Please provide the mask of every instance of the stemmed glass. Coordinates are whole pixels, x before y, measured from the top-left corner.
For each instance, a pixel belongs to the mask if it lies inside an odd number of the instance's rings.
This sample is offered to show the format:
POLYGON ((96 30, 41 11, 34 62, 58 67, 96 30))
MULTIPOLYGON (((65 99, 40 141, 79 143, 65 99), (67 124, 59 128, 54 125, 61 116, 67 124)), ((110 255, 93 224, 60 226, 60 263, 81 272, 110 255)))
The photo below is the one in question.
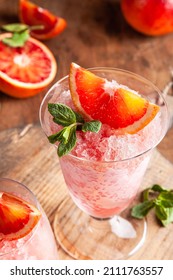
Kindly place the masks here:
MULTIPOLYGON (((120 84, 125 85, 138 92, 144 97, 150 101, 160 106, 160 111, 158 115, 146 128, 134 135, 129 135, 123 136, 113 143, 114 148, 113 152, 115 153, 117 148, 119 155, 118 159, 109 160, 105 159, 100 161, 77 156, 71 153, 60 158, 59 160, 64 179, 70 195, 58 206, 54 221, 54 230, 56 238, 64 250, 71 256, 77 259, 126 259, 137 251, 143 244, 145 240, 147 231, 147 225, 146 220, 138 220, 132 217, 130 213, 130 209, 133 202, 138 193, 153 150, 165 136, 168 125, 168 112, 166 103, 160 91, 151 82, 140 76, 124 70, 112 68, 100 67, 90 69, 90 71, 110 81, 115 80, 120 84)), ((43 100, 40 109, 40 120, 42 128, 47 136, 57 132, 57 127, 48 111, 48 103, 63 103, 63 100, 68 106, 67 97, 69 93, 69 86, 68 75, 60 80, 48 91, 43 100)), ((93 142, 98 140, 93 136, 93 142)))

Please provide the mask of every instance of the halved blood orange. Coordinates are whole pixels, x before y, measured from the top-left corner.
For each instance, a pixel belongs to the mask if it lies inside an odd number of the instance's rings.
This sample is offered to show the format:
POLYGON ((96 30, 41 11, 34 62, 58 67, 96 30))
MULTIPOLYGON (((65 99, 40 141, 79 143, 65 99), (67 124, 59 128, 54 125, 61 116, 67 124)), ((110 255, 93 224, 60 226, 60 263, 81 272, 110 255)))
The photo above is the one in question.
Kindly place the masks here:
POLYGON ((89 119, 93 119, 100 120, 103 124, 107 124, 115 129, 122 129, 124 132, 132 134, 136 133, 144 127, 155 117, 159 110, 159 106, 153 104, 130 89, 126 89, 119 85, 114 87, 113 88, 112 84, 105 79, 96 75, 74 63, 72 63, 70 69, 69 81, 70 89, 71 94, 73 102, 77 110, 85 117, 89 119))
POLYGON ((57 66, 56 61, 51 51, 42 43, 37 40, 30 37, 23 47, 19 47, 13 48, 3 43, 1 39, 12 36, 8 33, 0 34, 0 91, 8 94, 11 96, 19 98, 24 98, 32 96, 42 91, 52 82, 55 77, 57 70, 57 66))
POLYGON ((29 1, 25 0, 20 0, 19 3, 19 13, 20 21, 30 26, 37 25, 42 25, 44 29, 31 31, 31 36, 32 36, 40 40, 44 40, 52 38, 56 36, 62 32, 66 27, 67 24, 65 19, 64 19, 53 14, 47 10, 40 7, 29 1))
POLYGON ((0 240, 4 239, 13 240, 21 238, 25 236, 31 232, 38 222, 41 216, 41 214, 39 210, 34 206, 30 204, 24 200, 9 193, 1 192, 0 193, 0 240))

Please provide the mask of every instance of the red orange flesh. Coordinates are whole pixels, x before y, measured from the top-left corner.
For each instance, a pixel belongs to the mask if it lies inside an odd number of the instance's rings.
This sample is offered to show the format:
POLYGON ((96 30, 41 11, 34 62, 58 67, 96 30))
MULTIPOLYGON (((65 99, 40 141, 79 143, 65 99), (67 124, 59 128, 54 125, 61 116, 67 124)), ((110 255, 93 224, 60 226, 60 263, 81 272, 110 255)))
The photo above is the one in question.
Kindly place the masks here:
POLYGON ((30 204, 24 200, 11 194, 3 192, 0 192, 0 240, 4 239, 13 240, 21 238, 25 236, 31 232, 38 222, 41 216, 41 214, 39 210, 34 206, 30 204))
POLYGON ((49 11, 48 10, 38 6, 30 1, 24 0, 20 0, 19 3, 19 13, 20 21, 30 26, 37 25, 42 25, 43 29, 39 30, 35 30, 31 32, 31 35, 36 38, 40 40, 44 40, 52 38, 56 36, 62 32, 66 27, 67 23, 66 20, 53 14, 49 11))
POLYGON ((5 93, 11 96, 19 98, 26 98, 34 95, 42 91, 52 82, 55 77, 57 70, 57 66, 56 61, 53 55, 49 49, 42 43, 35 39, 30 37, 23 47, 13 48, 6 45, 2 42, 2 39, 11 36, 8 32, 0 35, 0 90, 5 93))
POLYGON ((122 88, 121 86, 113 88, 109 88, 109 84, 107 80, 103 78, 97 76, 91 72, 79 66, 72 62, 70 69, 70 74, 69 78, 70 88, 72 99, 77 110, 85 117, 89 119, 93 119, 100 120, 103 124, 107 124, 115 129, 122 129, 126 132, 131 134, 135 133, 140 130, 144 127, 155 117, 159 110, 159 106, 151 103, 147 100, 143 98, 129 89, 129 90, 122 88))

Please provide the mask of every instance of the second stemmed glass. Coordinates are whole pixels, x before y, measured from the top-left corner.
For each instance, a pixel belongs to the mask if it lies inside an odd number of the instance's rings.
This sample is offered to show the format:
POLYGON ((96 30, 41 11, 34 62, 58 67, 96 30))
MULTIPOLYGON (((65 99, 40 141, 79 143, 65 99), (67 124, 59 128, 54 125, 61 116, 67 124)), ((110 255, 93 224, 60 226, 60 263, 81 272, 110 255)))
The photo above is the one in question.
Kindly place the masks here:
POLYGON ((49 221, 44 211, 37 200, 33 193, 25 186, 21 183, 17 182, 17 181, 6 178, 0 178, 0 190, 1 196, 3 192, 4 192, 15 196, 21 198, 36 207, 41 213, 41 217, 37 225, 25 236, 21 238, 14 240, 9 240, 4 238, 0 240, 0 260, 54 260, 58 259, 58 255, 57 246, 49 221))
MULTIPOLYGON (((54 229, 56 237, 63 249, 73 257, 77 259, 126 259, 137 251, 143 244, 146 237, 147 225, 145 220, 140 221, 131 217, 129 208, 138 193, 153 150, 163 138, 167 130, 168 122, 168 113, 165 101, 160 91, 149 81, 140 76, 130 72, 118 69, 101 67, 90 69, 90 71, 97 75, 105 78, 110 81, 113 80, 130 88, 138 92, 145 98, 160 106, 160 113, 148 126, 138 133, 134 135, 128 135, 116 138, 112 138, 113 146, 112 153, 118 153, 117 158, 112 160, 106 156, 104 160, 96 160, 92 158, 85 158, 85 148, 81 152, 81 156, 72 154, 61 157, 59 161, 70 196, 58 207, 55 217, 54 224, 54 229)), ((68 75, 55 84, 49 91, 42 102, 40 109, 40 119, 43 130, 47 136, 57 132, 57 125, 52 121, 52 117, 48 111, 48 103, 65 103, 70 106, 69 88, 68 75)), ((110 144, 108 135, 101 149, 106 153, 107 149, 110 144)), ((95 147, 100 145, 97 136, 92 136, 94 141, 97 143, 95 147)))

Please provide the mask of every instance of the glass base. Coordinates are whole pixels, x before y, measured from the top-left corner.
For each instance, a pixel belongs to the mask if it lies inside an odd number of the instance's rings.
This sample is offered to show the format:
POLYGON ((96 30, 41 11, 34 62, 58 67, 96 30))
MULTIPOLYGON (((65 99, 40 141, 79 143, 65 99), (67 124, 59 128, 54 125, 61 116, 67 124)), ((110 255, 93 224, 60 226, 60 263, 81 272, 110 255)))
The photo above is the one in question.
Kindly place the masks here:
POLYGON ((104 260, 126 259, 135 253, 143 244, 146 237, 147 225, 145 220, 138 220, 131 217, 129 209, 122 212, 121 216, 117 216, 107 219, 96 219, 88 215, 79 209, 74 203, 71 198, 67 197, 59 206, 56 213, 53 226, 56 238, 63 249, 72 257, 79 260, 104 260))

